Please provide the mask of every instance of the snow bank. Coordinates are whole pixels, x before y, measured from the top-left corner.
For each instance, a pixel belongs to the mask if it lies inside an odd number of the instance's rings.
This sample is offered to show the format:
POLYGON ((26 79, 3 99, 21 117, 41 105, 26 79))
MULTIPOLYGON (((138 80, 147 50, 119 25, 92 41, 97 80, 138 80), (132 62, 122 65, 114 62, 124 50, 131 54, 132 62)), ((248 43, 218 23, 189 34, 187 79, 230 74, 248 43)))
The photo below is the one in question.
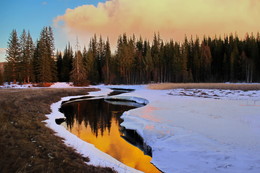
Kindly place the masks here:
POLYGON ((239 90, 231 90, 213 89, 172 89, 174 90, 170 90, 169 94, 171 95, 178 96, 190 96, 195 97, 212 98, 217 99, 236 100, 247 100, 256 101, 260 100, 260 92, 256 90, 245 91, 239 90))
POLYGON ((58 83, 54 83, 54 84, 49 87, 51 88, 69 88, 74 87, 72 83, 60 82, 56 82, 58 83))
POLYGON ((6 83, 5 82, 3 86, 0 85, 0 90, 1 88, 4 89, 15 88, 20 89, 27 88, 31 88, 34 86, 31 84, 25 84, 21 85, 17 84, 11 84, 13 83, 10 84, 6 83))
POLYGON ((122 101, 124 100, 129 101, 133 101, 133 102, 145 105, 149 103, 149 101, 143 98, 138 97, 126 96, 108 96, 110 97, 105 97, 105 100, 122 100, 122 101))

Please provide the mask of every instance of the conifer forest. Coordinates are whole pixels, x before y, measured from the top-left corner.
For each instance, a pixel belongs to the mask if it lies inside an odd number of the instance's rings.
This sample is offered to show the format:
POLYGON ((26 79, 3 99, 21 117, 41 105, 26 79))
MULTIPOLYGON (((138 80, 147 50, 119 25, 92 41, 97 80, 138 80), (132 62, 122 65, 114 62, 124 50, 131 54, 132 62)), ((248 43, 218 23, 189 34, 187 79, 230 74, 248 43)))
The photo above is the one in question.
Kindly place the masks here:
POLYGON ((137 37, 134 35, 130 36, 123 34, 118 37, 116 50, 112 54, 109 38, 104 39, 95 35, 89 40, 89 45, 85 46, 80 50, 77 42, 75 46, 68 43, 62 52, 55 50, 53 31, 51 27, 44 27, 41 32, 38 40, 34 43, 29 32, 23 31, 19 37, 15 29, 11 32, 8 44, 4 74, 4 81, 8 82, 31 83, 29 82, 37 83, 54 82, 58 81, 63 82, 72 82, 76 85, 99 84, 99 83, 110 84, 139 84, 163 82, 260 82, 260 34, 245 34, 245 38, 241 39, 235 34, 231 34, 218 37, 205 37, 201 39, 193 36, 184 38, 182 43, 173 40, 167 41, 162 40, 159 33, 154 34, 153 40, 149 41, 141 36, 137 37))

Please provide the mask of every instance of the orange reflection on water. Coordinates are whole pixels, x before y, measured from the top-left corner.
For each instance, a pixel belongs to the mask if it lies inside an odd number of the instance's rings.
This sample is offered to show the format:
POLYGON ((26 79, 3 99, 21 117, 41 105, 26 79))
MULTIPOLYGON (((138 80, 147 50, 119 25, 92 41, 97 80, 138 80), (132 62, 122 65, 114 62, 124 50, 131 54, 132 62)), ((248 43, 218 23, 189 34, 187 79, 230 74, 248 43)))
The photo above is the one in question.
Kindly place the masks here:
POLYGON ((71 132, 76 135, 83 140, 95 145, 95 147, 106 153, 110 155, 121 162, 129 166, 147 173, 155 173, 160 172, 155 166, 150 163, 152 158, 150 156, 144 155, 143 151, 142 151, 138 148, 130 144, 121 137, 119 136, 123 134, 121 134, 119 129, 118 128, 118 123, 115 117, 113 117, 111 121, 111 127, 110 131, 106 130, 103 132, 103 136, 101 135, 96 136, 91 130, 92 129, 88 126, 86 127, 83 123, 78 125, 75 121, 72 129, 70 129, 71 132))

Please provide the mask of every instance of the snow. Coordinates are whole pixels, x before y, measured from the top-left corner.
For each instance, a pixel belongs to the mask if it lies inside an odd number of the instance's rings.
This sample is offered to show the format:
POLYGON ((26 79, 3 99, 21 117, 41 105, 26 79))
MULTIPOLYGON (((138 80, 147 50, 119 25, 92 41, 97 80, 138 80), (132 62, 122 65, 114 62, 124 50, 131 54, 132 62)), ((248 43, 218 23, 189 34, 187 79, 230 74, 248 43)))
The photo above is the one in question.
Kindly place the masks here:
POLYGON ((147 99, 149 103, 147 106, 125 112, 122 117, 125 121, 121 124, 129 129, 135 129, 153 149, 153 156, 152 163, 156 165, 159 169, 165 172, 178 172, 182 173, 197 172, 229 172, 227 173, 247 172, 260 173, 260 91, 200 90, 186 90, 182 89, 174 90, 149 90, 144 87, 132 93, 123 94, 124 98, 127 96, 132 97, 139 97, 147 99))
POLYGON ((73 87, 73 84, 72 83, 58 82, 56 83, 54 83, 54 84, 49 87, 51 88, 69 88, 73 87))
POLYGON ((3 86, 0 85, 0 89, 17 88, 16 89, 33 88, 32 87, 34 86, 31 84, 22 84, 24 85, 15 84, 11 83, 11 84, 6 83, 5 82, 3 86))
MULTIPOLYGON (((260 91, 218 90, 195 89, 157 90, 150 90, 144 85, 129 86, 125 85, 112 86, 98 85, 100 86, 90 86, 102 89, 97 92, 92 92, 87 96, 94 96, 110 98, 120 98, 134 101, 148 105, 125 112, 122 117, 125 121, 121 124, 129 129, 134 129, 143 137, 145 142, 152 147, 153 153, 152 163, 164 172, 185 173, 202 172, 241 173, 247 172, 252 173, 260 173, 260 91), (135 92, 125 93, 117 96, 105 97, 112 90, 108 88, 116 88, 135 89, 135 92)), ((83 141, 72 134, 63 127, 55 123, 55 119, 65 117, 58 110, 62 102, 73 97, 66 97, 58 102, 51 105, 52 113, 47 116, 47 126, 53 129, 59 136, 63 137, 66 144, 74 148, 83 155, 90 158, 90 164, 111 167, 120 172, 140 172, 121 163, 110 156, 96 149, 93 145, 83 141)), ((57 84, 52 87, 70 87, 61 84, 57 84)))
MULTIPOLYGON (((0 90, 1 88, 3 89, 12 88, 17 89, 32 88, 46 88, 46 87, 41 87, 37 87, 32 84, 20 84, 22 85, 12 83, 8 84, 6 81, 2 87, 0 84, 0 90)), ((53 84, 49 87, 47 87, 47 88, 80 88, 78 87, 73 86, 73 83, 61 82, 57 82, 53 84)))

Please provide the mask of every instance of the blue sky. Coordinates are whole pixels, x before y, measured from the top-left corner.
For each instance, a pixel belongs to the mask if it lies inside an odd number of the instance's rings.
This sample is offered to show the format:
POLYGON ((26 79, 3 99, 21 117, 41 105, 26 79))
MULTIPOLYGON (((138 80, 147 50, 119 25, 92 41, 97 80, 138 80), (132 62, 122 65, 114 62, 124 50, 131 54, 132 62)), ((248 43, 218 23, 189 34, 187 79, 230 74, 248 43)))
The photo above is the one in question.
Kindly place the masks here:
MULTIPOLYGON (((63 15, 68 8, 73 9, 79 6, 86 4, 90 4, 97 5, 98 2, 103 2, 106 0, 0 0, 0 58, 0 62, 5 60, 5 55, 2 48, 6 48, 9 37, 12 30, 16 29, 19 35, 24 28, 27 32, 29 30, 32 36, 34 41, 38 38, 42 28, 45 26, 53 26, 53 19, 59 15, 63 15)), ((56 44, 56 48, 63 50, 62 44, 56 44)), ((55 35, 58 34, 54 31, 55 35)))

